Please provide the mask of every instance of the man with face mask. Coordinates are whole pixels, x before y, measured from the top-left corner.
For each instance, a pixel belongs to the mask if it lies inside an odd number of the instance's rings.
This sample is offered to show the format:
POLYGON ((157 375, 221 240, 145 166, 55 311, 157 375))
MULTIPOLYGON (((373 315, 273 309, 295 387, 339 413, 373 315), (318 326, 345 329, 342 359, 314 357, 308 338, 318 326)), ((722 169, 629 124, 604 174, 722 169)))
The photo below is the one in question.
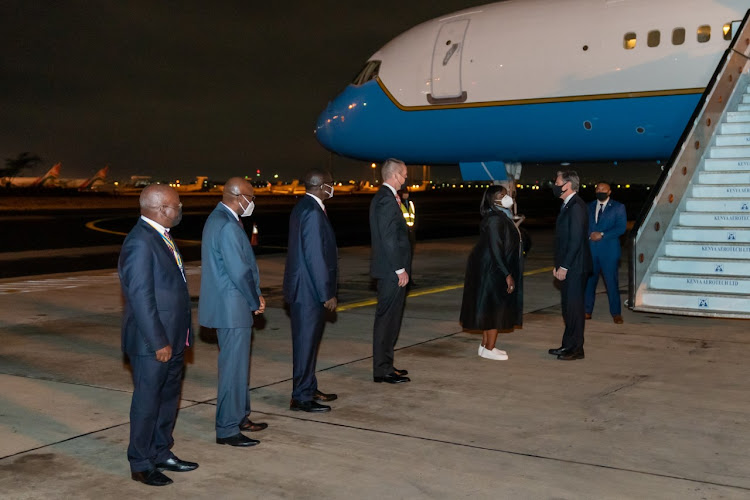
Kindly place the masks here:
POLYGON ((337 394, 326 394, 318 390, 317 381, 315 374, 318 348, 323 334, 326 311, 335 311, 337 304, 336 294, 337 284, 338 255, 335 236, 323 202, 333 197, 334 191, 332 178, 330 173, 315 169, 307 172, 304 179, 306 193, 295 206, 290 216, 288 248, 283 284, 284 298, 290 306, 293 350, 293 386, 290 409, 294 411, 317 412, 330 412, 330 406, 317 403, 337 400, 337 394))
POLYGON ((181 255, 169 230, 179 224, 182 216, 182 205, 175 189, 165 185, 150 185, 143 190, 140 196, 141 217, 124 241, 118 264, 118 272, 125 304, 122 321, 122 350, 127 354, 132 370, 134 387, 130 412, 130 441, 127 454, 130 464, 132 479, 153 486, 163 486, 173 483, 162 471, 184 472, 196 469, 198 464, 178 459, 170 450, 173 443, 172 432, 175 424, 180 396, 185 348, 193 344, 190 297, 187 286, 181 255))
POLYGON ((611 189, 608 183, 600 182, 596 186, 596 201, 589 203, 588 211, 589 223, 589 241, 593 263, 593 271, 587 282, 585 303, 586 319, 590 319, 594 307, 596 290, 600 273, 603 276, 608 296, 610 313, 615 324, 622 324, 618 269, 621 252, 619 237, 623 235, 626 229, 627 220, 625 206, 621 203, 611 199, 611 189))
POLYGON ((259 431, 267 427, 266 423, 254 423, 250 421, 249 364, 253 316, 265 312, 265 301, 259 288, 259 273, 253 250, 240 218, 252 215, 254 208, 253 185, 239 177, 228 179, 224 187, 222 200, 208 217, 202 234, 202 265, 199 307, 199 321, 202 326, 217 329, 219 348, 218 368, 219 372, 216 418, 216 443, 243 447, 257 445, 259 441, 246 437, 240 430, 259 431))
POLYGON ((554 267, 553 276, 560 282, 562 314, 565 322, 565 328, 561 347, 548 350, 550 354, 555 355, 561 360, 575 360, 584 358, 584 328, 585 324, 584 295, 588 276, 593 268, 588 240, 588 216, 586 204, 577 194, 579 186, 579 177, 575 171, 559 172, 552 188, 554 196, 564 201, 556 223, 554 267))

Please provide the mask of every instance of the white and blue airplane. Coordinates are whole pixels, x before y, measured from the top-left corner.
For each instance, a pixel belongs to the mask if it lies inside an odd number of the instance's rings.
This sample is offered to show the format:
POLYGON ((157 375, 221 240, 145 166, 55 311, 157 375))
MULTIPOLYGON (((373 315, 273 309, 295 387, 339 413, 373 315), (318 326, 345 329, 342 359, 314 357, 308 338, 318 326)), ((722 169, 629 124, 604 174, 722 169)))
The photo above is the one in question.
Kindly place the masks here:
POLYGON ((750 0, 509 0, 467 9, 425 22, 396 37, 371 56, 358 76, 319 116, 315 132, 318 141, 329 150, 344 156, 374 162, 393 156, 411 164, 461 164, 464 179, 505 179, 503 162, 572 162, 576 161, 664 159, 670 156, 716 67, 750 5, 750 0))

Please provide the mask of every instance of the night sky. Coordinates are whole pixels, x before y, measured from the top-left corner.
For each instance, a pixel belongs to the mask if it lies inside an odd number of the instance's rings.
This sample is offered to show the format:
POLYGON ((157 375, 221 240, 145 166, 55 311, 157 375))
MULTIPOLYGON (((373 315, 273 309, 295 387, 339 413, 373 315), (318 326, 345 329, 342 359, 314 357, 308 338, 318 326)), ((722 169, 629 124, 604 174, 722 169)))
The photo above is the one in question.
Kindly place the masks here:
MULTIPOLYGON (((164 180, 207 175, 216 181, 262 169, 263 176, 299 177, 308 167, 327 167, 330 155, 314 139, 313 130, 317 114, 356 74, 371 54, 398 34, 423 21, 451 12, 487 2, 466 0, 297 1, 256 4, 245 1, 62 1, 6 0, 0 3, 0 154, 4 160, 27 150, 42 157, 45 164, 23 175, 40 174, 55 162, 63 162, 62 177, 87 176, 109 163, 112 179, 126 179, 137 173, 164 180)), ((359 178, 368 173, 363 164, 336 159, 333 172, 340 178, 359 178)))

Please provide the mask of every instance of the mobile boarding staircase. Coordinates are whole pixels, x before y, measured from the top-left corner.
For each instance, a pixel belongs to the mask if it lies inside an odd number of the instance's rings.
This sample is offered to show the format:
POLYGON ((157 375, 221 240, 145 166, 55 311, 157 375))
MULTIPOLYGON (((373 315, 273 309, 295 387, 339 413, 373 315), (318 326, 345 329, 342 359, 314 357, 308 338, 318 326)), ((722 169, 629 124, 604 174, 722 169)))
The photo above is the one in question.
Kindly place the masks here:
POLYGON ((730 47, 724 55, 670 159, 630 234, 628 306, 633 310, 699 316, 750 318, 750 75, 750 28, 748 24, 748 11, 730 47))

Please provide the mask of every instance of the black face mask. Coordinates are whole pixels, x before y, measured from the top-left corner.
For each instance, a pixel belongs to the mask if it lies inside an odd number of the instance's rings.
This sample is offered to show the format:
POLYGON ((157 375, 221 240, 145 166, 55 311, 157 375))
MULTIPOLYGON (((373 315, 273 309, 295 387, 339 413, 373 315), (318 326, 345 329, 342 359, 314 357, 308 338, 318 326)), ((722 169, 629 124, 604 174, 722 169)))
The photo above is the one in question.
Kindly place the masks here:
POLYGON ((552 191, 555 198, 560 198, 563 192, 563 186, 553 185, 552 187, 552 191))
POLYGON ((598 192, 597 191, 596 196, 597 200, 602 201, 606 201, 604 200, 608 199, 609 195, 608 193, 598 192))

